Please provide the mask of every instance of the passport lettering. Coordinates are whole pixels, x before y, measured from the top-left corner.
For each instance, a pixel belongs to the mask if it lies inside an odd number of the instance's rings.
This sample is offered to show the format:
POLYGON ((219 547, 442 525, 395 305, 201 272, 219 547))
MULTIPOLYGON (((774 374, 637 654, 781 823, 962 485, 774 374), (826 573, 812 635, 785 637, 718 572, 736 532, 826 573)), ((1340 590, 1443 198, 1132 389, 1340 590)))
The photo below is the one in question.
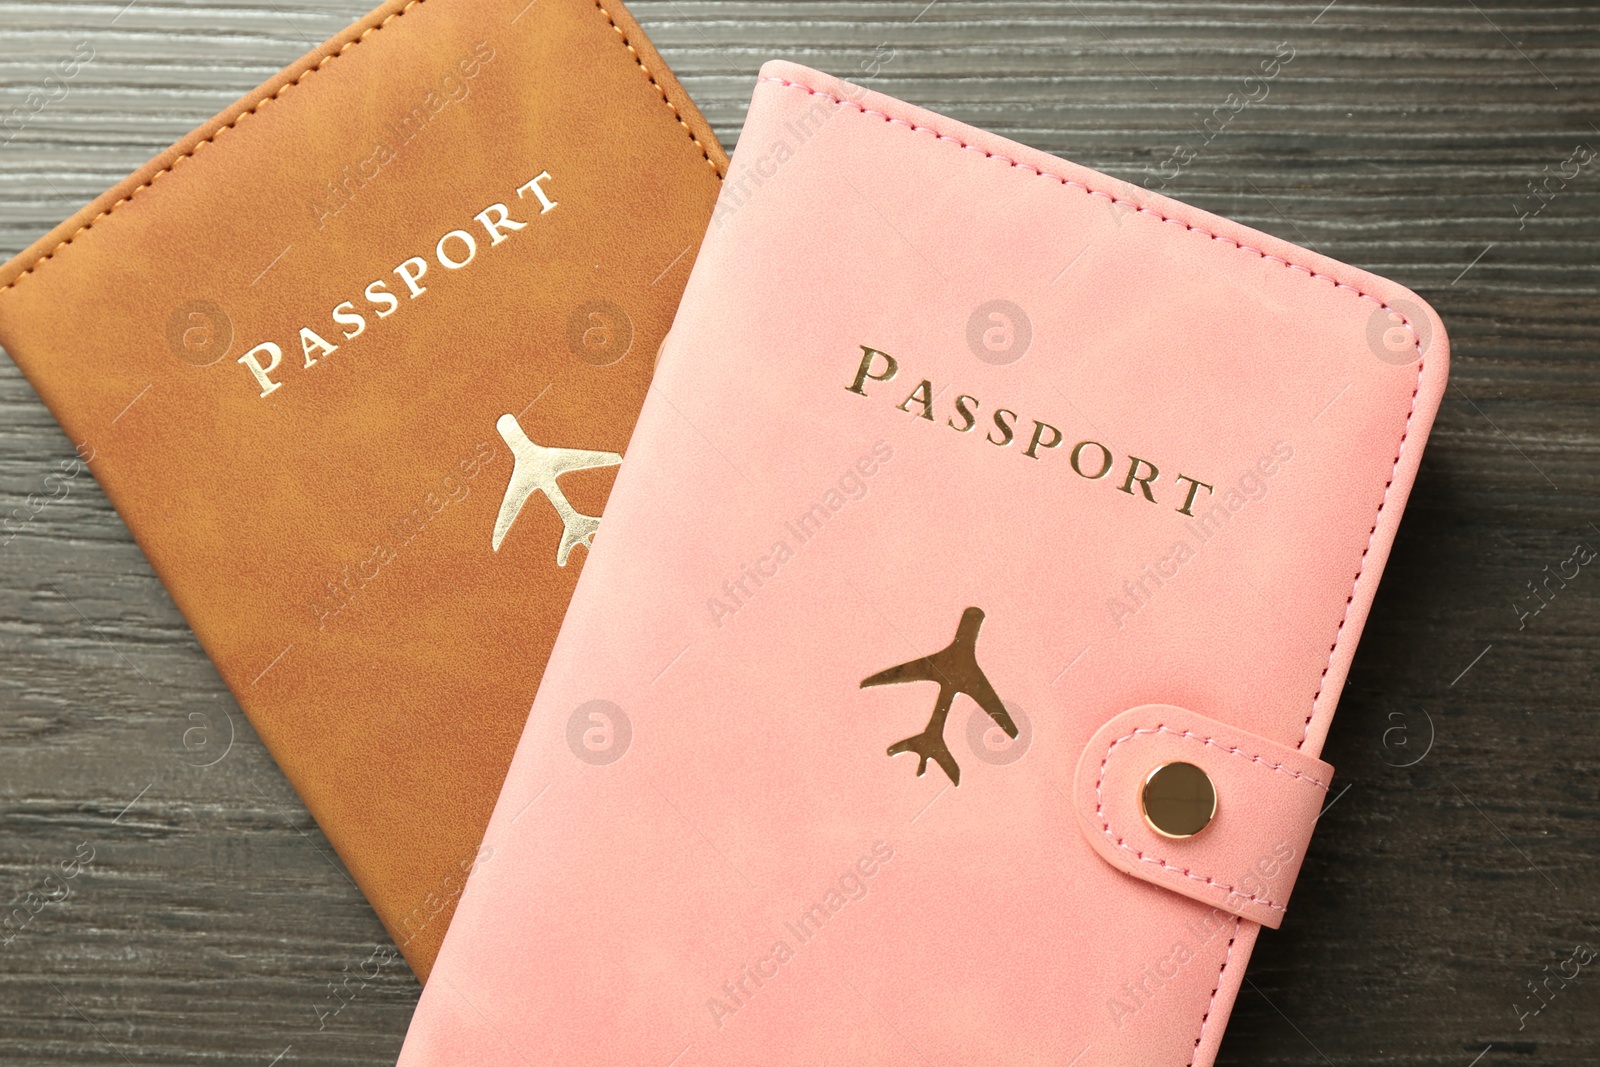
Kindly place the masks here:
POLYGON ((305 370, 310 370, 345 344, 362 336, 372 323, 369 314, 379 321, 396 313, 403 305, 424 296, 442 275, 429 272, 435 265, 445 276, 470 266, 483 250, 498 246, 529 225, 528 210, 538 203, 537 218, 559 206, 542 184, 552 178, 546 170, 515 190, 518 198, 529 202, 517 209, 525 218, 515 218, 505 203, 492 203, 472 217, 478 227, 451 229, 438 239, 429 258, 418 254, 402 261, 387 274, 369 282, 362 290, 362 307, 353 300, 342 300, 329 311, 331 325, 302 326, 296 339, 285 345, 263 340, 236 361, 248 371, 262 399, 283 387, 282 376, 292 370, 294 358, 285 366, 285 348, 292 353, 297 343, 305 370))
MULTIPOLYGON (((862 355, 852 381, 844 388, 866 398, 869 383, 884 383, 877 393, 893 398, 904 397, 894 406, 911 416, 942 424, 961 434, 981 433, 987 443, 1007 450, 1027 438, 1022 456, 1041 461, 1045 453, 1062 448, 1066 440, 1060 428, 1038 419, 1026 419, 1010 408, 996 407, 984 418, 986 409, 978 398, 959 392, 950 403, 950 409, 936 412, 936 397, 942 395, 928 378, 918 382, 908 395, 886 387, 899 373, 899 361, 884 351, 861 344, 862 355)), ((1149 460, 1135 455, 1120 456, 1104 443, 1085 439, 1074 444, 1067 452, 1069 464, 1077 475, 1091 481, 1106 480, 1122 492, 1151 503, 1177 503, 1174 510, 1190 516, 1200 490, 1210 496, 1214 486, 1182 473, 1162 484, 1161 468, 1149 460)))

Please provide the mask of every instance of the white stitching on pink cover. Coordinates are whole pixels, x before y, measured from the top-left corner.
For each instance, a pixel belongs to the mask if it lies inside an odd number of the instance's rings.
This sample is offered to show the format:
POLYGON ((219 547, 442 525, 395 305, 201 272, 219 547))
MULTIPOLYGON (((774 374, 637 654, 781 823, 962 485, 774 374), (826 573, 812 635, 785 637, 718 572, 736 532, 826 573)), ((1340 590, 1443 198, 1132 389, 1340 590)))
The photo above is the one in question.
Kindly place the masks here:
POLYGON ((1295 771, 1286 769, 1284 764, 1271 762, 1262 757, 1250 755, 1237 746, 1226 746, 1216 739, 1200 735, 1188 730, 1179 731, 1159 724, 1151 728, 1139 728, 1119 739, 1108 748, 1107 759, 1111 750, 1121 743, 1135 736, 1160 732, 1201 741, 1206 744, 1232 754, 1260 763, 1274 771, 1307 781, 1326 792, 1330 785, 1314 777, 1295 771))
POLYGON ((1242 917, 1236 916, 1235 929, 1229 940, 1226 953, 1200 1026, 1200 1031, 1194 1043, 1188 1067, 1192 1067, 1197 1057, 1212 1010, 1224 976, 1231 961, 1233 947, 1237 939, 1242 917))
POLYGON ((1131 201, 1089 188, 1081 183, 986 150, 926 126, 918 125, 837 97, 799 82, 773 77, 760 77, 758 81, 794 88, 851 108, 862 114, 881 118, 888 123, 902 125, 913 131, 930 133, 936 138, 1005 162, 1011 166, 1032 171, 1038 176, 1051 178, 1087 194, 1135 208, 1135 212, 1153 215, 1162 222, 1170 222, 1302 273, 1309 277, 1328 280, 1338 289, 1343 289, 1375 304, 1397 317, 1414 339, 1418 358, 1416 384, 1411 395, 1409 408, 1394 460, 1360 562, 1315 695, 1303 726, 1303 734, 1297 748, 1303 749, 1333 660, 1336 654, 1380 519, 1387 502, 1415 413, 1425 359, 1420 338, 1405 314, 1380 300, 1337 279, 1187 223, 1131 201))
POLYGON ((1302 751, 1309 737, 1309 732, 1333 659, 1337 652, 1359 582, 1364 572, 1364 566, 1372 545, 1378 523, 1389 496, 1409 432, 1421 379, 1423 361, 1419 359, 1417 380, 1410 399, 1410 407, 1391 470, 1363 551, 1355 578, 1331 646, 1329 658, 1319 678, 1319 686, 1305 720, 1302 737, 1296 748, 1302 751))
POLYGON ((913 131, 931 133, 935 138, 1004 162, 1013 167, 1034 172, 1037 176, 1053 178, 1065 186, 1075 188, 1089 195, 1134 208, 1136 213, 1150 214, 1163 222, 1181 226, 1288 268, 1301 271, 1309 277, 1330 281, 1335 288, 1351 292, 1396 316, 1415 340, 1419 359, 1423 355, 1420 338, 1403 313, 1371 295, 1334 277, 1269 254, 1263 251, 1157 211, 1133 201, 1091 188, 1077 181, 1007 157, 942 133, 932 127, 922 126, 860 105, 798 82, 765 76, 757 80, 798 89, 831 101, 835 104, 853 108, 861 114, 879 117, 891 124, 902 125, 913 131))
POLYGON ((1241 893, 1234 887, 1217 881, 1211 877, 1194 874, 1191 869, 1171 864, 1128 845, 1112 831, 1103 809, 1103 783, 1110 756, 1117 747, 1137 736, 1163 733, 1198 741, 1234 755, 1259 763, 1275 772, 1306 781, 1326 792, 1327 784, 1299 772, 1285 769, 1284 765, 1272 763, 1261 757, 1252 755, 1235 746, 1224 745, 1216 739, 1199 735, 1187 730, 1177 730, 1158 723, 1155 727, 1138 728, 1114 741, 1108 746, 1101 764, 1096 786, 1097 805, 1096 812, 1102 823, 1101 830, 1116 847, 1131 853, 1142 862, 1153 864, 1258 904, 1280 912, 1286 909, 1265 897, 1241 893))

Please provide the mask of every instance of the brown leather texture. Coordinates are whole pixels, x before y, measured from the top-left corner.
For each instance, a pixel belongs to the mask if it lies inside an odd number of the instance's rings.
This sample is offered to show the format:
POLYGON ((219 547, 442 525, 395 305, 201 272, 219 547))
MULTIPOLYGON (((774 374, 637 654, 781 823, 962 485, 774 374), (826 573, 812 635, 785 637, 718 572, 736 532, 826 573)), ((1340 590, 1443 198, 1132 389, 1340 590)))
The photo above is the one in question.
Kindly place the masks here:
MULTIPOLYGON (((515 460, 497 424, 508 414, 537 446, 622 454, 718 192, 727 156, 630 15, 612 0, 396 0, 368 16, 185 138, 0 270, 0 340, 77 445, 249 717, 421 978, 425 979, 470 868, 495 801, 587 549, 556 562, 568 526, 538 482, 492 547, 515 460)), ((592 455, 554 482, 578 523, 601 512, 615 469, 592 455)), ((524 456, 528 474, 562 471, 558 453, 524 456)))

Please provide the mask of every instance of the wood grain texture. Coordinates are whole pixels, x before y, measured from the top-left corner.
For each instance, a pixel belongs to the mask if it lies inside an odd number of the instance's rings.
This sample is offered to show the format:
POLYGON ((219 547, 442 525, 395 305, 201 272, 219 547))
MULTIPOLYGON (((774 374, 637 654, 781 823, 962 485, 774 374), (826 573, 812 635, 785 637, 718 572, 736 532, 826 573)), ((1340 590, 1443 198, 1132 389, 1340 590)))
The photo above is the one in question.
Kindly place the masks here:
MULTIPOLYGON (((1600 9, 1588 2, 1221 3, 1150 0, 913 0, 905 3, 637 0, 633 9, 731 150, 759 63, 792 58, 1133 181, 1154 183, 1180 143, 1197 150, 1164 191, 1408 284, 1436 305, 1453 333, 1453 380, 1325 753, 1340 777, 1282 931, 1263 935, 1222 1052, 1224 1064, 1594 1065, 1600 1053, 1600 963, 1554 991, 1543 1011, 1526 984, 1557 970, 1581 941, 1600 949, 1600 756, 1594 691, 1600 664, 1600 571, 1586 570, 1522 628, 1512 605, 1583 540, 1600 549, 1600 159, 1539 201, 1527 185, 1559 171, 1580 143, 1600 149, 1600 9), (1280 44, 1294 51, 1266 95, 1206 140, 1203 123, 1280 44)), ((103 495, 87 476, 46 481, 74 451, 14 366, 0 362, 0 516, 14 516, 0 542, 0 900, 62 893, 45 876, 93 850, 62 901, 46 905, 0 949, 0 1064, 391 1064, 419 989, 401 963, 370 963, 386 936, 258 741, 103 495)), ((0 118, 84 41, 95 57, 0 150, 0 254, 11 255, 179 136, 363 12, 360 1, 0 0, 0 118)))

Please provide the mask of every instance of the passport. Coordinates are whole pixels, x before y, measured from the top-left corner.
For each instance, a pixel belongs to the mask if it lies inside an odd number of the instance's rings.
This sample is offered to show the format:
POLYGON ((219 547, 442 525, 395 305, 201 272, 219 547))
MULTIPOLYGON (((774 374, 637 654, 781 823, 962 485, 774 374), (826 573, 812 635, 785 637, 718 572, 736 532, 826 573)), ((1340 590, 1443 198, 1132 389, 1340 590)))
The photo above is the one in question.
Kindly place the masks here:
POLYGON ((469 871, 489 859, 478 847, 644 394, 656 356, 709 220, 727 160, 704 120, 623 6, 610 0, 399 0, 378 9, 190 134, 0 269, 0 341, 75 443, 258 732, 419 976, 425 978, 469 871))
POLYGON ((401 1067, 468 1062, 715 1065, 1021 1063, 1180 1067, 1212 1063, 1257 937, 1281 925, 1332 775, 1319 756, 1446 381, 1447 343, 1437 315, 1402 286, 1148 191, 792 63, 764 67, 730 170, 595 542, 483 841, 495 858, 474 871, 406 1040, 401 1067))

